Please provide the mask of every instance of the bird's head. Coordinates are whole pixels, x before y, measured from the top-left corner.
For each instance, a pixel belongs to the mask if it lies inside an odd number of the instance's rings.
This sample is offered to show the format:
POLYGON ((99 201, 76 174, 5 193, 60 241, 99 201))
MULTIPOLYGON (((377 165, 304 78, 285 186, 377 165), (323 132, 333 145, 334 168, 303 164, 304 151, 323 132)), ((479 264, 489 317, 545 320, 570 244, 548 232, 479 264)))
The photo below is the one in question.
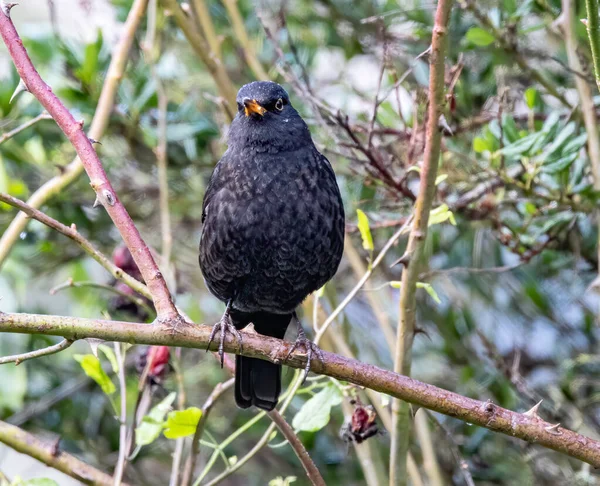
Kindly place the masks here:
POLYGON ((265 150, 293 150, 298 143, 312 143, 308 127, 291 104, 287 92, 277 83, 269 81, 256 81, 245 85, 240 89, 236 98, 238 111, 231 127, 229 135, 230 144, 259 147, 264 146, 265 150))
POLYGON ((260 120, 271 115, 280 116, 284 114, 291 107, 288 94, 279 84, 268 81, 257 81, 244 85, 239 91, 237 97, 238 116, 242 116, 256 120, 260 120))

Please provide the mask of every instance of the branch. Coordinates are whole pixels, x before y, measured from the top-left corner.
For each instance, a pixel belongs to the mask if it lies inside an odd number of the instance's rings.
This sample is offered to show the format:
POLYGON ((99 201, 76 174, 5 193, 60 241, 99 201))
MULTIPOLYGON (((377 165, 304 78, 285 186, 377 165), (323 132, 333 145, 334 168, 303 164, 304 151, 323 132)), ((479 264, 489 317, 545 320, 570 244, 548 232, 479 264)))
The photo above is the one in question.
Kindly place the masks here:
POLYGON ((318 470, 301 441, 292 428, 284 418, 277 410, 274 410, 268 414, 272 420, 291 446, 306 472, 311 484, 319 486, 327 486, 318 470))
POLYGON ((192 477, 195 469, 196 463, 200 450, 200 442, 208 416, 217 400, 223 395, 223 393, 232 387, 234 383, 234 378, 232 378, 227 381, 217 384, 207 399, 202 408, 202 413, 192 440, 191 450, 185 464, 181 486, 190 486, 192 482, 192 477))
MULTIPOLYGON (((57 449, 57 444, 48 444, 41 441, 33 435, 26 432, 15 426, 0 421, 0 441, 17 451, 32 457, 40 461, 48 466, 60 471, 86 485, 105 486, 113 486, 112 478, 108 475, 70 455, 57 449)), ((121 486, 126 486, 124 482, 121 486)))
POLYGON ((251 42, 248 36, 243 19, 238 8, 238 4, 237 0, 222 0, 225 6, 235 35, 245 60, 257 80, 269 80, 269 76, 263 67, 258 58, 251 42))
POLYGON ((142 276, 152 295, 158 319, 173 319, 179 316, 165 282, 148 248, 124 206, 121 202, 108 179, 101 162, 89 139, 83 130, 83 122, 78 122, 42 79, 34 67, 9 15, 0 11, 0 33, 21 78, 27 88, 38 100, 53 118, 72 144, 80 158, 83 166, 89 177, 98 201, 103 205, 123 238, 141 272, 142 276))
POLYGON ((230 120, 235 116, 236 110, 236 91, 229 76, 222 63, 217 56, 212 53, 209 45, 205 39, 198 33, 176 0, 162 0, 164 7, 168 9, 174 18, 178 26, 182 31, 191 46, 198 55, 214 79, 217 88, 224 103, 226 113, 230 120))
POLYGON ((12 356, 0 357, 0 365, 14 362, 16 366, 27 360, 57 353, 69 347, 73 344, 73 340, 63 339, 62 341, 56 344, 39 350, 35 350, 30 352, 12 356))
MULTIPOLYGON (((442 114, 444 95, 445 55, 447 40, 447 27, 453 0, 439 0, 433 30, 430 57, 429 104, 424 159, 420 174, 420 187, 415 206, 414 220, 405 255, 406 267, 403 272, 399 308, 399 318, 394 363, 394 372, 410 375, 412 355, 412 346, 416 324, 416 286, 420 271, 421 259, 424 253, 428 227, 429 215, 436 188, 435 182, 440 155, 441 133, 439 126, 439 119, 442 114)), ((393 486, 406 483, 407 474, 406 465, 409 442, 410 411, 407 403, 397 399, 392 401, 392 423, 389 484, 393 486)))
MULTIPOLYGON (((93 244, 79 233, 74 225, 70 227, 66 226, 20 200, 9 195, 0 193, 0 201, 19 209, 28 217, 32 218, 63 234, 77 243, 85 252, 102 266, 115 278, 122 281, 135 291, 150 300, 151 296, 148 287, 131 276, 118 267, 103 254, 93 246, 93 244)), ((53 290, 60 290, 56 288, 53 290)))
MULTIPOLYGON (((386 394, 401 400, 498 432, 549 448, 586 462, 600 468, 600 442, 544 421, 534 413, 517 413, 497 406, 492 403, 475 400, 378 367, 323 351, 323 362, 315 357, 311 363, 311 370, 318 374, 329 376, 386 394)), ((185 326, 174 330, 172 323, 161 322, 151 326, 147 324, 30 314, 0 313, 0 332, 51 335, 61 336, 71 340, 92 338, 136 344, 159 345, 206 349, 212 328, 204 325, 185 326)), ((225 351, 275 362, 282 363, 293 343, 251 333, 243 332, 243 353, 239 349, 237 340, 228 334, 225 343, 225 351)), ((304 369, 307 356, 296 350, 284 364, 293 368, 304 369)), ((210 349, 217 350, 218 343, 212 342, 210 349)))
POLYGON ((0 138, 0 145, 6 141, 15 136, 22 131, 32 126, 38 122, 42 120, 47 120, 52 118, 47 112, 43 111, 42 113, 12 130, 1 135, 0 138))
MULTIPOLYGON (((145 11, 148 0, 135 0, 126 20, 121 37, 112 57, 88 134, 90 138, 97 140, 101 139, 108 125, 109 119, 112 112, 118 87, 121 81, 129 56, 129 52, 137 29, 145 11)), ((39 208, 55 195, 59 193, 79 177, 83 169, 80 159, 77 157, 64 168, 61 173, 44 184, 34 192, 27 202, 31 207, 39 208)), ((5 261, 12 247, 26 226, 29 219, 23 214, 18 214, 0 238, 0 268, 5 261)))
POLYGON ((592 53, 592 57, 594 69, 594 72, 599 91, 600 89, 600 30, 599 7, 598 0, 586 0, 587 19, 587 23, 586 25, 592 53))

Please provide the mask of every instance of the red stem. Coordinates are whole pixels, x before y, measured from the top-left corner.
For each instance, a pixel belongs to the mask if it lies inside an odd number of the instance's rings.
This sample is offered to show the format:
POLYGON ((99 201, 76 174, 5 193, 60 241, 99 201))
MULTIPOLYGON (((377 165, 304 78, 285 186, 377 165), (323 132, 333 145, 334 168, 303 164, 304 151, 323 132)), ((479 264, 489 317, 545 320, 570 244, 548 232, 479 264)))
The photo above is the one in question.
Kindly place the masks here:
POLYGON ((71 142, 81 160, 99 202, 104 206, 124 240, 139 268, 153 298, 158 319, 177 319, 179 315, 175 307, 165 281, 148 248, 124 206, 120 201, 109 180, 97 154, 83 129, 83 121, 77 122, 69 111, 52 91, 51 87, 45 83, 35 68, 11 19, 9 13, 0 8, 0 33, 16 68, 27 88, 38 100, 52 117, 71 142))

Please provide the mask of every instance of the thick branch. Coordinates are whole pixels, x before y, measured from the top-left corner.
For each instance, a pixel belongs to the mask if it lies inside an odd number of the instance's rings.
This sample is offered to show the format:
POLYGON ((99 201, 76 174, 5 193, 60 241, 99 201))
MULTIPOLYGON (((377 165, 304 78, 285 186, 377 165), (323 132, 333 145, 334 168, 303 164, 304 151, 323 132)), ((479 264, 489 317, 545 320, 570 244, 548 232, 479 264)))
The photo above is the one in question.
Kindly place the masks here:
MULTIPOLYGON (((490 402, 483 402, 465 397, 387 370, 328 352, 323 352, 324 362, 315 357, 310 366, 315 373, 329 376, 380 392, 419 406, 480 426, 561 452, 588 463, 600 468, 600 442, 543 421, 537 415, 518 413, 499 407, 490 402)), ((203 325, 179 326, 175 331, 171 323, 147 324, 28 314, 10 314, 0 313, 0 332, 52 335, 61 336, 70 340, 93 338, 139 344, 176 346, 206 349, 212 327, 203 325)), ((282 362, 293 343, 251 333, 243 333, 243 355, 267 360, 273 362, 282 362)), ((307 356, 296 350, 285 364, 290 367, 304 369, 307 356)), ((225 352, 240 353, 236 339, 228 335, 225 344, 225 352)), ((211 349, 216 350, 219 344, 212 342, 211 349)))
MULTIPOLYGON (((143 16, 148 0, 135 0, 127 17, 120 40, 113 53, 100 96, 92 121, 88 135, 94 139, 101 139, 107 127, 114 104, 116 93, 126 66, 135 32, 143 16)), ((49 180, 34 192, 27 202, 32 207, 39 208, 48 200, 68 186, 80 176, 83 169, 80 159, 77 157, 64 168, 59 175, 49 180)), ((12 247, 26 226, 29 219, 23 213, 19 213, 11 223, 0 239, 0 268, 6 259, 12 247)))
MULTIPOLYGON (((437 6, 430 53, 429 103, 423 164, 420 173, 420 189, 415 205, 414 219, 405 256, 407 265, 403 272, 399 308, 399 317, 394 362, 394 372, 409 375, 411 367, 413 342, 416 324, 416 287, 420 271, 421 260, 425 246, 430 212, 436 189, 435 183, 440 155, 441 135, 439 123, 444 101, 445 54, 447 41, 447 28, 453 0, 440 0, 437 6)), ((410 437, 409 430, 410 420, 408 404, 399 400, 392 400, 392 424, 389 485, 406 484, 406 463, 410 437)))
MULTIPOLYGON (((62 472, 86 485, 107 486, 112 486, 113 482, 111 477, 104 473, 68 454, 57 449, 57 444, 48 444, 43 442, 32 435, 15 426, 0 421, 0 442, 1 442, 18 451, 34 458, 49 466, 62 472)), ((124 482, 121 486, 126 486, 124 482)))
POLYGON ((97 199, 104 206, 127 245, 151 293, 159 319, 173 319, 178 315, 165 282, 148 248, 124 206, 121 202, 108 179, 101 162, 89 139, 83 130, 83 122, 78 122, 42 79, 34 67, 9 15, 0 13, 0 33, 21 78, 29 90, 50 114, 73 145, 90 179, 92 187, 96 193, 97 199))

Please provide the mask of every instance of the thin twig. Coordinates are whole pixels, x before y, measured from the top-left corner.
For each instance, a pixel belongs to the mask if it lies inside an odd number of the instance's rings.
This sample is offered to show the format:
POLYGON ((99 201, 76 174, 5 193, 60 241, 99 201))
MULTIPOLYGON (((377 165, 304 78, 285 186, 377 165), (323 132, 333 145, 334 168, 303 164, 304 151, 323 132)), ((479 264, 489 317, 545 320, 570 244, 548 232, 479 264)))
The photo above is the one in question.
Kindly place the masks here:
POLYGON ((278 411, 274 410, 268 414, 288 442, 296 454, 305 470, 308 478, 311 482, 311 484, 318 486, 325 486, 326 484, 319 471, 310 457, 304 446, 292 428, 278 411))
POLYGON ((66 349, 72 345, 74 341, 67 339, 63 339, 62 341, 56 344, 42 349, 36 350, 29 352, 11 356, 0 357, 0 365, 14 362, 16 366, 27 360, 49 355, 57 353, 66 349))
MULTIPOLYGON (((425 248, 429 217, 436 189, 435 183, 440 153, 441 133, 438 125, 444 98, 445 53, 447 41, 447 28, 453 0, 439 0, 433 30, 430 57, 429 106, 426 133, 425 152, 420 174, 420 187, 415 206, 414 220, 405 255, 406 265, 402 275, 399 309, 399 318, 394 363, 394 372, 409 376, 412 357, 412 346, 416 324, 416 286, 420 270, 421 259, 425 248)), ((392 402, 392 422, 389 482, 390 486, 407 485, 406 461, 410 438, 410 412, 408 404, 395 398, 392 402)))
POLYGON ((202 436, 207 419, 213 407, 219 398, 234 385, 234 378, 232 378, 227 381, 217 384, 207 399, 202 407, 202 414, 195 431, 192 441, 191 450, 185 465, 181 486, 190 486, 192 481, 197 459, 200 452, 200 440, 202 436))
POLYGON ((1 135, 0 136, 0 145, 6 141, 15 136, 22 131, 34 125, 41 120, 47 120, 52 118, 45 110, 41 114, 26 122, 12 130, 1 135))
POLYGON ((225 5, 235 36, 236 37, 243 56, 247 64, 252 71, 256 79, 263 80, 268 80, 269 76, 258 59, 256 52, 250 40, 244 24, 244 21, 240 13, 237 0, 223 0, 223 4, 225 5))
POLYGON ((113 477, 113 486, 119 486, 122 484, 122 480, 127 461, 128 447, 128 442, 127 437, 128 433, 127 422, 127 391, 125 375, 125 361, 121 343, 115 342, 114 347, 116 359, 119 367, 117 373, 119 381, 120 394, 119 437, 119 451, 118 458, 113 477))
POLYGON ((212 55, 221 60, 221 42, 216 33, 212 19, 207 5, 205 0, 193 0, 191 5, 196 17, 196 19, 203 35, 206 39, 210 47, 212 55))
MULTIPOLYGON (((148 0, 135 0, 128 15, 122 31, 121 37, 115 49, 108 68, 105 79, 88 134, 90 138, 97 140, 101 139, 107 128, 118 88, 123 76, 136 30, 144 14, 148 0)), ((49 180, 34 192, 27 202, 32 208, 40 208, 43 204, 78 178, 84 170, 80 160, 77 156, 70 164, 63 168, 61 174, 49 180)), ((28 223, 28 219, 25 214, 19 213, 4 232, 0 240, 0 266, 1 268, 11 250, 28 223)))
POLYGON ((128 274, 118 267, 103 254, 93 246, 93 244, 79 233, 74 225, 69 227, 55 220, 44 213, 30 206, 26 203, 16 198, 6 194, 0 193, 0 201, 10 205, 22 211, 28 218, 30 217, 63 234, 75 242, 89 255, 110 273, 115 278, 122 281, 136 292, 145 297, 150 299, 151 295, 147 287, 142 283, 128 274))
POLYGON ((217 58, 211 55, 210 47, 206 40, 198 33, 176 0, 162 0, 163 5, 169 10, 178 26, 181 29, 191 46, 198 55, 215 81, 216 87, 223 101, 226 114, 230 120, 235 116, 236 110, 236 91, 230 78, 222 62, 217 58))
MULTIPOLYGON (((113 486, 112 478, 108 475, 70 455, 58 449, 56 444, 45 443, 34 436, 13 425, 0 421, 0 441, 15 450, 34 458, 50 467, 62 472, 86 485, 103 486, 113 486)), ((124 482, 121 486, 127 486, 124 482)))
POLYGON ((591 50, 595 77, 598 88, 600 91, 600 28, 599 7, 598 0, 586 0, 587 21, 586 24, 591 50))

